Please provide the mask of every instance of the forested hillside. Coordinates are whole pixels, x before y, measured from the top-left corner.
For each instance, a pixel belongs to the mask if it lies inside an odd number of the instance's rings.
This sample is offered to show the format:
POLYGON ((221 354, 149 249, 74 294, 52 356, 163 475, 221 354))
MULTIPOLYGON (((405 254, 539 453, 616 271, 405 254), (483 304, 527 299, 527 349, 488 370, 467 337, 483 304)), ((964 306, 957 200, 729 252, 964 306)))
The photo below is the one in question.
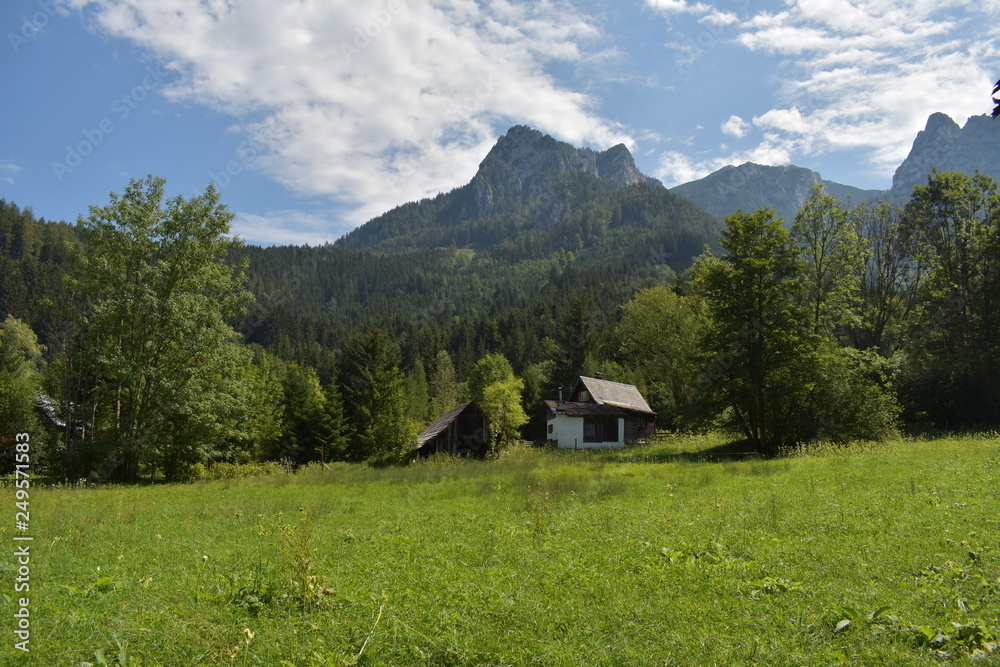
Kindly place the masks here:
POLYGON ((48 339, 54 332, 54 318, 58 317, 58 304, 66 300, 66 291, 63 279, 69 269, 71 252, 82 242, 79 228, 62 222, 51 222, 35 218, 30 208, 20 208, 15 203, 0 199, 0 318, 11 312, 28 322, 43 339, 48 339))
MULTIPOLYGON (((378 322, 400 336, 407 360, 421 355, 409 347, 448 349, 463 375, 485 353, 497 348, 520 370, 541 359, 545 341, 564 347, 590 329, 604 332, 617 307, 640 285, 662 281, 690 265, 691 260, 718 237, 718 223, 689 203, 658 186, 638 185, 617 188, 586 174, 564 174, 556 179, 570 194, 573 211, 548 228, 538 228, 524 212, 476 220, 480 232, 471 233, 472 222, 459 230, 438 225, 405 232, 370 249, 274 247, 237 249, 232 256, 249 258, 249 285, 258 298, 241 328, 250 341, 278 349, 285 356, 298 356, 302 347, 320 340, 327 345, 354 329, 378 322)), ((433 202, 421 202, 412 208, 433 207, 433 202)))

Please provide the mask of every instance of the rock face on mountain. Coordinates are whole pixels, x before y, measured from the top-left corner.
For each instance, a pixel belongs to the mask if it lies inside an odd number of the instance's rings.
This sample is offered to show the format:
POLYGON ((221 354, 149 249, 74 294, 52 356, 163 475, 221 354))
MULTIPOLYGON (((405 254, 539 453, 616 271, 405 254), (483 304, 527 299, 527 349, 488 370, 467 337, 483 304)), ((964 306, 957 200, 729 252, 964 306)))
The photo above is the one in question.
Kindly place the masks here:
POLYGON ((666 210, 703 229, 716 225, 711 217, 681 197, 671 193, 657 180, 640 173, 627 146, 620 144, 603 151, 575 147, 528 127, 515 126, 499 139, 480 164, 478 171, 468 184, 434 198, 406 204, 377 217, 338 240, 337 245, 346 249, 388 244, 417 246, 430 243, 453 242, 461 246, 481 246, 530 227, 545 230, 591 207, 593 198, 605 198, 606 210, 624 206, 622 197, 646 196, 655 203, 647 214, 634 213, 626 206, 625 219, 655 220, 666 210), (640 196, 631 191, 637 188, 645 192, 640 196))
POLYGON ((459 215, 465 219, 475 219, 502 212, 517 204, 526 205, 538 198, 550 200, 537 211, 536 216, 538 224, 552 223, 565 215, 566 211, 553 194, 551 185, 554 177, 564 173, 589 173, 617 187, 642 183, 659 184, 657 180, 644 176, 637 168, 631 154, 625 146, 620 144, 600 153, 588 148, 576 148, 526 126, 515 126, 500 138, 481 164, 479 170, 469 185, 473 196, 464 202, 459 215))
POLYGON ((718 217, 724 217, 740 209, 751 212, 763 207, 772 207, 787 224, 791 224, 797 212, 808 198, 814 185, 823 185, 830 194, 841 199, 850 195, 853 202, 866 201, 883 193, 879 191, 870 191, 823 180, 819 173, 797 166, 767 166, 749 162, 738 166, 727 166, 701 179, 673 187, 671 191, 689 199, 701 208, 718 217))
POLYGON ((929 116, 925 129, 919 132, 914 140, 910 153, 894 174, 891 192, 893 199, 904 201, 909 198, 915 186, 927 184, 928 175, 936 168, 941 171, 958 171, 972 175, 978 170, 1000 180, 1000 122, 987 115, 971 116, 962 128, 952 119, 944 113, 936 113, 929 116))

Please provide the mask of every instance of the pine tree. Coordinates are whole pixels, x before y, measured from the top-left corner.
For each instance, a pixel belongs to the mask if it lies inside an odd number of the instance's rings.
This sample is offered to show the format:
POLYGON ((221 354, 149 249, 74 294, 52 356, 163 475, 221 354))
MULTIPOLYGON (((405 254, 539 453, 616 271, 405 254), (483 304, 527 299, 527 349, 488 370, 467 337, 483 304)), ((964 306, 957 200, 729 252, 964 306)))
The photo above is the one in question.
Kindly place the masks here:
POLYGON ((407 415, 407 401, 404 390, 404 377, 399 368, 399 350, 382 328, 373 328, 367 333, 358 335, 345 345, 341 361, 340 378, 345 406, 352 430, 355 435, 349 456, 356 460, 365 460, 377 465, 382 465, 403 462, 416 441, 416 432, 407 415))

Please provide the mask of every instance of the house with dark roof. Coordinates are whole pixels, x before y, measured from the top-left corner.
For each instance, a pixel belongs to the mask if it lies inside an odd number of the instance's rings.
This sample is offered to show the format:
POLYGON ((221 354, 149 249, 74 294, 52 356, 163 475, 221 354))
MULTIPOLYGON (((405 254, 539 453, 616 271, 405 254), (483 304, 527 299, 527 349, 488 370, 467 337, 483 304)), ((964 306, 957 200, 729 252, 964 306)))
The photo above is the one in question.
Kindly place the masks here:
POLYGON ((547 439, 556 442, 560 448, 576 449, 622 447, 627 443, 641 441, 655 432, 655 415, 637 388, 633 385, 608 381, 601 378, 580 377, 566 402, 562 400, 562 390, 558 401, 545 401, 547 412, 547 439))
POLYGON ((469 401, 444 413, 419 435, 416 450, 417 459, 439 453, 445 453, 462 455, 483 456, 487 452, 489 436, 489 422, 484 412, 475 402, 469 401))

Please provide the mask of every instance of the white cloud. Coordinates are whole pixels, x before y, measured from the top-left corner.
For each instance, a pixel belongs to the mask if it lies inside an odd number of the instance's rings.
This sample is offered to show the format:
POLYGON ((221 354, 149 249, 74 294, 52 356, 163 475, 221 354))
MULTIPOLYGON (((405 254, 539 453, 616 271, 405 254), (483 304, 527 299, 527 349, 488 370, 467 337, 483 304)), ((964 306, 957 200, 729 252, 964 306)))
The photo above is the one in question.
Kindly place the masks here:
POLYGON ((268 212, 262 215, 241 212, 236 214, 232 226, 232 234, 241 237, 249 243, 257 245, 319 245, 336 241, 339 237, 351 230, 351 226, 337 223, 324 217, 291 210, 268 212))
POLYGON ((732 115, 729 119, 722 124, 721 128, 723 133, 738 138, 743 138, 748 134, 751 128, 750 124, 740 117, 736 115, 732 115))
POLYGON ((714 10, 709 14, 702 17, 699 22, 707 23, 718 26, 727 26, 739 22, 739 18, 735 13, 714 10))
POLYGON ((665 14, 684 13, 697 13, 701 14, 713 11, 713 8, 701 2, 689 3, 684 0, 646 0, 646 5, 665 14))
POLYGON ((164 92, 176 101, 202 103, 237 117, 237 129, 247 133, 266 150, 252 165, 302 195, 326 196, 351 210, 350 221, 356 224, 399 204, 468 182, 499 132, 516 123, 527 124, 572 143, 604 147, 633 140, 596 111, 597 100, 558 84, 543 68, 550 62, 580 63, 603 52, 602 35, 594 20, 578 12, 568 0, 543 0, 531 3, 460 0, 277 1, 273 0, 64 0, 91 15, 103 32, 138 43, 164 61, 179 79, 164 92))
POLYGON ((702 178, 728 165, 737 165, 749 162, 767 165, 782 165, 791 163, 792 149, 778 136, 768 132, 760 144, 748 150, 732 152, 727 155, 695 158, 677 151, 668 151, 662 154, 654 174, 667 188, 702 178))
POLYGON ((9 185, 16 185, 15 176, 22 171, 22 168, 16 164, 12 162, 4 160, 0 160, 0 182, 9 185))
POLYGON ((992 76, 982 65, 997 58, 995 36, 981 33, 978 26, 995 22, 998 3, 976 4, 962 0, 947 2, 880 0, 790 0, 788 10, 777 14, 762 13, 745 23, 737 41, 751 51, 761 51, 785 58, 781 69, 784 81, 774 107, 753 119, 754 124, 771 131, 776 141, 797 157, 860 148, 868 150, 872 166, 889 172, 905 158, 913 138, 933 112, 944 111, 961 124, 968 116, 986 112, 986 90, 992 76))
MULTIPOLYGON (((997 73, 983 66, 998 62, 1000 30, 983 30, 1000 19, 1000 2, 975 3, 969 0, 785 0, 783 11, 761 11, 741 22, 725 23, 703 8, 702 22, 728 26, 733 32, 733 44, 775 59, 770 80, 779 82, 774 97, 749 100, 759 110, 750 123, 734 113, 719 125, 723 134, 744 139, 753 126, 766 133, 757 146, 722 156, 687 156, 675 151, 664 153, 655 175, 666 183, 679 183, 701 177, 725 165, 751 161, 767 164, 803 163, 813 156, 839 151, 868 154, 869 169, 888 177, 907 155, 913 139, 931 113, 943 110, 960 124, 969 116, 990 111, 988 92, 997 73)), ((673 0, 646 0, 650 6, 672 7, 674 12, 695 11, 697 5, 673 0)), ((758 74, 766 82, 768 73, 758 74)))

